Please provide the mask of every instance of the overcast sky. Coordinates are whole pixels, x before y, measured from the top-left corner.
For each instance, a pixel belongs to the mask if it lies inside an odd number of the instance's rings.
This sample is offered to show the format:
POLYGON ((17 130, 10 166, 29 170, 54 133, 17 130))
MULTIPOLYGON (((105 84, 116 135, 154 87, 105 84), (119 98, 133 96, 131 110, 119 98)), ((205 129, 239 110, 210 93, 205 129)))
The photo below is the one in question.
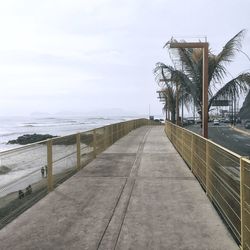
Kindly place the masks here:
MULTIPOLYGON (((101 109, 119 108, 125 111, 140 114, 148 114, 150 105, 151 114, 161 114, 162 105, 158 101, 156 92, 159 88, 155 82, 152 72, 156 62, 160 61, 170 63, 167 50, 162 47, 172 36, 184 38, 206 36, 214 53, 218 53, 229 39, 242 29, 248 30, 243 43, 243 51, 250 56, 250 20, 249 16, 250 0, 239 0, 235 1, 223 0, 153 0, 149 1, 143 0, 42 0, 0 0, 0 115, 28 115, 33 112, 44 112, 55 113, 65 111, 86 112, 101 109)), ((245 56, 239 54, 231 68, 232 75, 250 68, 250 63, 245 56)))

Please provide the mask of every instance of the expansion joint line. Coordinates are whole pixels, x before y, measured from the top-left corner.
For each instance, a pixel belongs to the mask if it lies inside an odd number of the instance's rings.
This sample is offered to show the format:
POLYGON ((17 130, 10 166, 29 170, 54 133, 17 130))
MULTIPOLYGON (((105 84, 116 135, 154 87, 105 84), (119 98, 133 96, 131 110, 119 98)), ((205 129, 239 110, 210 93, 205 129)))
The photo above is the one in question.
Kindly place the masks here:
POLYGON ((122 188, 116 203, 112 211, 112 213, 108 223, 107 224, 99 242, 97 248, 97 250, 100 248, 102 241, 113 218, 117 207, 124 191, 127 184, 128 186, 129 184, 128 179, 132 179, 131 188, 129 192, 129 196, 127 201, 126 202, 125 208, 122 215, 122 220, 118 230, 119 231, 117 236, 116 239, 113 249, 117 249, 116 248, 121 231, 125 218, 125 217, 132 194, 135 182, 135 178, 137 175, 137 174, 141 160, 141 156, 143 151, 146 140, 150 131, 151 131, 151 126, 146 132, 142 140, 139 145, 136 155, 135 161, 134 161, 130 172, 129 177, 126 178, 126 181, 122 188))
POLYGON ((129 195, 129 197, 126 204, 122 219, 122 221, 119 228, 119 232, 117 236, 115 244, 113 249, 115 250, 117 246, 118 241, 120 236, 121 230, 124 223, 124 222, 128 208, 134 187, 136 178, 140 164, 143 150, 145 145, 146 140, 152 128, 153 127, 150 127, 145 134, 139 146, 136 154, 136 158, 133 164, 133 166, 130 173, 129 178, 133 178, 132 186, 129 195))

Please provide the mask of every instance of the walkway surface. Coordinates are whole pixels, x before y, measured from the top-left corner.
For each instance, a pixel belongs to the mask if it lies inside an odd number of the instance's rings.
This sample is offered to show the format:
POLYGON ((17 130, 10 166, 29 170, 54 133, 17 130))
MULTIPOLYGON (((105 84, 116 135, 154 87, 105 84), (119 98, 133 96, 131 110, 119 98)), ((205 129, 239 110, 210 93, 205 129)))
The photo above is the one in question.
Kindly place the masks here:
POLYGON ((165 135, 162 126, 156 127, 143 127, 133 131, 110 147, 82 170, 69 179, 40 201, 0 231, 0 250, 59 249, 86 249, 90 250, 95 249, 132 249, 136 250, 155 249, 167 249, 171 250, 178 249, 199 249, 224 250, 239 249, 211 204, 199 184, 165 135))

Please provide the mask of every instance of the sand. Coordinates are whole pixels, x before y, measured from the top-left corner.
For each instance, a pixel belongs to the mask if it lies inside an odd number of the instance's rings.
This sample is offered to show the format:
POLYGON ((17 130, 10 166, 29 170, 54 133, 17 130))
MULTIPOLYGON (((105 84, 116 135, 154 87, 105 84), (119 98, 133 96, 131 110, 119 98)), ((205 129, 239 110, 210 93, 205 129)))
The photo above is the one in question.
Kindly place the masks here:
MULTIPOLYGON (((22 190, 25 194, 24 198, 20 199, 19 198, 18 191, 13 192, 8 194, 5 196, 0 198, 0 228, 4 227, 5 225, 15 218, 21 213, 30 207, 36 202, 43 197, 48 193, 47 188, 47 179, 46 177, 31 185, 32 191, 32 193, 30 194, 25 193, 25 190, 26 189, 22 190)), ((76 173, 76 169, 75 168, 60 173, 53 176, 54 178, 54 187, 58 186, 61 183, 76 173)))
MULTIPOLYGON (((1 155, 1 165, 6 167, 11 170, 5 174, 0 175, 0 229, 36 202, 47 194, 47 183, 46 172, 44 177, 42 177, 41 168, 46 166, 47 160, 47 150, 46 145, 39 144, 31 147, 20 148, 1 155), (26 187, 31 184, 32 189, 32 193, 26 195, 21 199, 18 198, 18 191, 21 190, 25 193, 26 187)), ((54 187, 55 187, 74 174, 77 170, 76 166, 77 161, 76 156, 76 145, 53 145, 53 169, 54 187)), ((84 166, 93 159, 93 148, 81 144, 81 165, 84 166)))

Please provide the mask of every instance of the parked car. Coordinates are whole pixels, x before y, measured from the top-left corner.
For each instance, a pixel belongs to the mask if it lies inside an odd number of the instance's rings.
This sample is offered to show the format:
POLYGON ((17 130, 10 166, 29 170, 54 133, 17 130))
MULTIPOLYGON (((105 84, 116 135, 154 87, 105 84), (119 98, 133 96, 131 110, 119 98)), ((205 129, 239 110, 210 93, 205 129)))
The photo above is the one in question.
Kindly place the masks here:
POLYGON ((185 126, 189 125, 188 120, 187 119, 183 119, 182 125, 185 126))
POLYGON ((219 120, 215 119, 214 118, 213 124, 216 125, 220 125, 219 120))
POLYGON ((244 126, 246 129, 250 129, 250 121, 246 121, 244 125, 244 126))
POLYGON ((236 118, 236 122, 237 124, 241 124, 241 119, 240 118, 236 118))
POLYGON ((188 119, 188 124, 191 125, 195 124, 195 120, 193 119, 188 119))

